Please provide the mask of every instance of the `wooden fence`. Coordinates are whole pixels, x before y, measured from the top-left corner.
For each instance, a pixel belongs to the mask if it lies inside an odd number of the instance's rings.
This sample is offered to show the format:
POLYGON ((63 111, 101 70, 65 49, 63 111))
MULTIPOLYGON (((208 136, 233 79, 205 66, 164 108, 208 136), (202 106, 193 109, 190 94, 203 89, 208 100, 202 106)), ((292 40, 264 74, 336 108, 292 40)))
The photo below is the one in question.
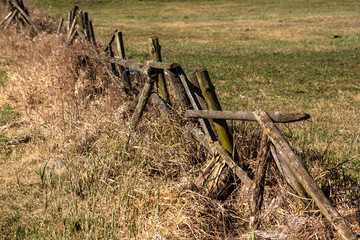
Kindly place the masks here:
MULTIPOLYGON (((273 112, 255 111, 223 111, 206 68, 186 74, 179 63, 162 63, 161 48, 158 38, 154 37, 150 38, 150 53, 153 59, 140 63, 127 60, 121 31, 115 31, 109 42, 104 48, 104 55, 88 55, 89 59, 109 63, 108 72, 109 76, 122 90, 124 94, 130 94, 132 86, 126 72, 130 70, 136 71, 147 79, 136 99, 136 105, 130 121, 131 128, 135 129, 140 121, 146 105, 150 99, 165 117, 168 113, 172 104, 171 99, 175 99, 180 107, 181 117, 188 122, 186 128, 214 157, 202 170, 194 184, 200 187, 205 187, 211 196, 216 197, 228 194, 229 177, 235 174, 242 184, 242 190, 245 196, 251 196, 250 203, 251 214, 250 223, 251 229, 256 229, 259 224, 259 219, 264 189, 264 182, 267 165, 271 154, 280 172, 288 184, 289 188, 297 195, 296 199, 299 204, 307 204, 309 200, 313 200, 326 218, 333 226, 343 239, 357 239, 354 234, 343 219, 317 185, 275 124, 300 121, 308 119, 309 115, 305 113, 273 112), (257 158, 258 162, 253 178, 249 177, 248 173, 240 167, 241 161, 233 147, 233 141, 226 120, 255 121, 262 127, 263 133, 257 158), (173 88, 175 95, 170 97, 168 89, 168 84, 173 88), (113 44, 116 49, 116 57, 113 49, 113 44), (190 120, 197 119, 198 123, 190 120)), ((95 37, 91 22, 87 14, 75 7, 68 15, 66 33, 67 42, 71 44, 76 37, 96 45, 95 37)), ((31 21, 24 9, 22 1, 11 2, 12 11, 0 24, 6 23, 6 28, 19 13, 19 20, 26 21, 34 30, 38 31, 31 21)), ((60 19, 58 34, 61 30, 65 19, 60 19)))

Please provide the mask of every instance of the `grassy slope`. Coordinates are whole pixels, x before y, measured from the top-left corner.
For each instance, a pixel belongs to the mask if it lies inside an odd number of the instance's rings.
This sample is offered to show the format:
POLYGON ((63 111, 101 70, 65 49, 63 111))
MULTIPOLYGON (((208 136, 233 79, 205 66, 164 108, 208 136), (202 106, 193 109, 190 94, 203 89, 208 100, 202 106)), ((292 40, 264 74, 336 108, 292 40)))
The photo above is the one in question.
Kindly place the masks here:
MULTIPOLYGON (((355 142, 360 130, 359 114, 356 107, 360 104, 360 50, 360 5, 357 0, 351 1, 264 1, 172 1, 168 2, 116 1, 97 3, 97 1, 80 1, 81 8, 89 12, 94 22, 97 35, 105 43, 115 28, 123 31, 128 58, 141 61, 147 58, 147 38, 155 35, 159 37, 163 48, 163 61, 176 61, 181 63, 187 71, 204 67, 208 69, 216 86, 225 109, 238 110, 252 110, 256 109, 290 111, 305 111, 311 114, 313 120, 292 126, 300 144, 309 146, 317 151, 323 151, 331 141, 330 149, 340 161, 349 156, 359 153, 359 143, 355 142)), ((70 1, 34 1, 36 6, 44 8, 53 16, 64 15, 75 4, 70 1)))

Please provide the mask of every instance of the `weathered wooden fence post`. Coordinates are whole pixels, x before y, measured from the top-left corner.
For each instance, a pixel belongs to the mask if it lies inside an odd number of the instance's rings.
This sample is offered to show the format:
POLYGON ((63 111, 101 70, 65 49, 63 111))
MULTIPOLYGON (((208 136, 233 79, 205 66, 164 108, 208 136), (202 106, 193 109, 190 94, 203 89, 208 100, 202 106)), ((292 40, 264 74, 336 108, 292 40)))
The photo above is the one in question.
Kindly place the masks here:
POLYGON ((266 173, 267 166, 269 161, 270 143, 267 134, 263 133, 258 153, 257 159, 258 163, 255 172, 252 196, 250 203, 250 228, 252 231, 258 228, 260 221, 260 213, 263 200, 264 184, 266 173))
MULTIPOLYGON (((219 101, 215 92, 215 88, 211 82, 210 78, 206 69, 196 72, 196 74, 202 93, 209 108, 209 110, 215 110, 220 111, 222 110, 219 101)), ((229 154, 233 155, 233 145, 232 136, 230 133, 226 120, 220 119, 214 119, 215 128, 216 128, 220 142, 223 146, 229 153, 229 154)))
POLYGON ((170 69, 166 72, 170 79, 170 82, 175 92, 177 98, 182 109, 183 110, 187 110, 191 108, 191 104, 189 99, 187 96, 184 86, 183 86, 180 78, 178 73, 178 69, 176 68, 172 68, 174 69, 170 69))
POLYGON ((154 83, 157 79, 157 75, 153 75, 155 76, 148 76, 148 77, 142 90, 139 95, 138 102, 132 117, 131 120, 131 129, 133 129, 134 130, 139 122, 144 110, 147 103, 151 94, 151 93, 154 83))
MULTIPOLYGON (((166 102, 169 103, 170 101, 169 94, 167 88, 167 86, 164 74, 164 70, 160 69, 158 69, 158 79, 157 83, 158 87, 158 93, 161 98, 166 102)), ((162 62, 161 50, 161 46, 157 37, 154 37, 150 38, 150 44, 149 49, 153 60, 158 62, 162 62)))

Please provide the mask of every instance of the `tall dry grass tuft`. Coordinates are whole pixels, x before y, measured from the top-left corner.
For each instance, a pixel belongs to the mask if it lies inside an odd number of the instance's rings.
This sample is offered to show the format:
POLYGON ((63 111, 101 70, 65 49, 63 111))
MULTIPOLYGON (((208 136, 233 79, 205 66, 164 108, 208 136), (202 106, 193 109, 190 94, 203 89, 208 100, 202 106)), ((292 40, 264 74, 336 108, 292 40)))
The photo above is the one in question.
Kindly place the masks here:
MULTIPOLYGON (((183 123, 176 115, 163 119, 154 107, 149 105, 136 132, 129 129, 130 111, 128 107, 133 100, 123 94, 110 80, 106 73, 108 65, 88 60, 87 55, 101 52, 98 48, 83 42, 76 42, 70 46, 60 37, 47 31, 34 37, 12 28, 0 35, 0 55, 11 59, 11 67, 8 71, 9 82, 6 87, 1 89, 0 106, 8 105, 21 114, 19 118, 1 126, 1 136, 11 140, 0 143, 7 151, 0 168, 0 238, 63 238, 148 239, 246 239, 253 233, 248 229, 249 207, 243 192, 237 188, 227 200, 221 201, 209 198, 191 184, 200 166, 210 156, 182 127, 183 123), (28 141, 20 142, 25 136, 28 141)), ((255 234, 261 239, 330 239, 334 237, 332 229, 316 210, 298 208, 273 163, 268 168, 267 188, 263 210, 262 225, 255 234)), ((245 166, 250 170, 254 168, 260 131, 249 124, 234 127, 236 143, 245 166)), ((346 200, 349 189, 343 194, 337 195, 337 206, 355 230, 359 230, 359 219, 357 219, 353 200, 346 200)), ((324 171, 321 165, 309 166, 316 175, 324 171)), ((326 178, 321 175, 318 182, 325 187, 326 178)), ((141 86, 143 78, 134 78, 137 86, 141 86)), ((43 26, 52 25, 46 21, 43 26)), ((344 189, 336 186, 340 192, 344 189)), ((337 189, 331 184, 330 189, 337 189)))

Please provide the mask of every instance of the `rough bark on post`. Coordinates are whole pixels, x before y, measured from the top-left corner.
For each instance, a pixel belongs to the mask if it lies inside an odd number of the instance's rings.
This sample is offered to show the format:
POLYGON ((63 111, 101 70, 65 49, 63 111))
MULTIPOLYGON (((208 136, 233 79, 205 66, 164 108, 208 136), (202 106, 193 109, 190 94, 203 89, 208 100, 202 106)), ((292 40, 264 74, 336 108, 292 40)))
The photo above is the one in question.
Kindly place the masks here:
POLYGON ((144 86, 140 94, 136 108, 131 119, 131 129, 133 129, 134 130, 139 122, 144 110, 147 103, 151 94, 151 93, 154 83, 157 80, 153 77, 148 77, 147 81, 146 81, 144 86))
POLYGON ((255 174, 253 187, 252 198, 250 202, 250 228, 252 232, 257 229, 260 223, 260 213, 263 200, 264 184, 266 173, 267 166, 269 161, 269 157, 270 143, 267 134, 263 133, 261 141, 257 159, 258 163, 255 174))
MULTIPOLYGON (((164 70, 160 69, 158 69, 158 82, 157 80, 158 90, 159 95, 165 102, 169 103, 170 100, 169 95, 167 88, 166 82, 164 74, 164 70)), ((157 37, 154 37, 150 38, 150 47, 149 45, 150 53, 151 55, 153 60, 158 62, 162 62, 161 50, 161 46, 157 37)))
POLYGON ((162 116, 165 117, 169 114, 170 109, 168 105, 165 103, 163 99, 156 94, 151 94, 150 101, 151 99, 152 104, 156 106, 159 110, 162 116))
POLYGON ((264 131, 268 136, 271 141, 274 145, 280 155, 287 164, 298 180, 306 191, 312 198, 315 202, 325 217, 332 225, 343 239, 348 240, 356 240, 357 238, 341 216, 332 205, 328 198, 324 194, 315 182, 308 172, 299 158, 295 154, 290 146, 281 133, 267 114, 266 112, 257 112, 255 115, 257 119, 264 131))
MULTIPOLYGON (((199 82, 200 87, 202 91, 202 94, 207 103, 210 110, 215 110, 220 111, 222 110, 216 94, 215 92, 215 88, 211 82, 210 78, 206 69, 200 71, 196 72, 196 75, 199 82)), ((232 155, 233 153, 233 145, 232 136, 230 133, 226 120, 218 119, 220 120, 214 120, 215 127, 218 134, 218 135, 220 142, 227 151, 232 155)))
POLYGON ((186 94, 186 92, 179 76, 178 69, 179 68, 174 68, 176 69, 171 69, 166 71, 167 75, 169 76, 171 85, 175 92, 177 98, 182 109, 185 110, 189 109, 191 108, 191 104, 189 99, 186 94))

